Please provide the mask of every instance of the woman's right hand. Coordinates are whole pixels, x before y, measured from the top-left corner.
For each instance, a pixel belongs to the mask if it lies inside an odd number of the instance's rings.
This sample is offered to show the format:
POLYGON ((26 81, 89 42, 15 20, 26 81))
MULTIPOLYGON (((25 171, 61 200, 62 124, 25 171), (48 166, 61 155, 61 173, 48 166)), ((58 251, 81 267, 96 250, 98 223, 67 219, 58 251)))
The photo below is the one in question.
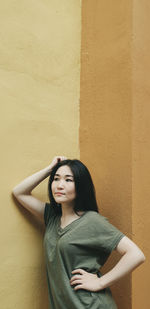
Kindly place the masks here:
POLYGON ((54 157, 50 165, 50 169, 51 169, 59 162, 67 159, 67 157, 63 156, 57 156, 55 157, 54 157))

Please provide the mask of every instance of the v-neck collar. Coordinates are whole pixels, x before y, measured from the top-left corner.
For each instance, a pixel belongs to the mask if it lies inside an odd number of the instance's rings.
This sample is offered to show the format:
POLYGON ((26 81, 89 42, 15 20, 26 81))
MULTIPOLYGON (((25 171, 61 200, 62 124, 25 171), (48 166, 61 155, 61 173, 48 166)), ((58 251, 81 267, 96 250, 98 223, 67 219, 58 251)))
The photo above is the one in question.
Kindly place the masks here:
POLYGON ((60 224, 61 224, 61 215, 58 217, 57 226, 58 233, 60 234, 67 231, 80 220, 85 216, 86 213, 87 215, 88 211, 86 211, 78 218, 77 218, 70 223, 68 224, 63 228, 62 228, 60 224))

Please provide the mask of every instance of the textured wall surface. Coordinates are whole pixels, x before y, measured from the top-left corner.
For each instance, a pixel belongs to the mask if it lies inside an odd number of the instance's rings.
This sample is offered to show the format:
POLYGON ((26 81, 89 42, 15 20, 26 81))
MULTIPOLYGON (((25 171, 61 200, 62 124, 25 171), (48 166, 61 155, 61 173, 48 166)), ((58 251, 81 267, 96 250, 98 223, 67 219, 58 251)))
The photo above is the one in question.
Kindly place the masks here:
MULTIPOLYGON (((0 54, 1 148, 1 226, 0 287, 0 307, 4 309, 24 309, 29 308, 35 309, 48 308, 47 286, 43 250, 43 239, 44 227, 29 213, 12 199, 11 194, 12 188, 24 178, 48 165, 55 155, 65 155, 71 158, 80 158, 86 164, 91 172, 96 189, 100 212, 109 218, 111 222, 137 243, 143 249, 148 262, 149 258, 149 204, 150 196, 149 183, 150 168, 148 164, 150 155, 149 87, 149 60, 150 48, 148 31, 149 27, 150 5, 148 1, 112 0, 108 1, 90 0, 82 1, 81 84, 80 81, 80 49, 81 27, 81 0, 7 1, 0 4, 0 54), (79 110, 80 112, 80 132, 79 129, 79 110)), ((119 309, 149 309, 149 267, 147 262, 134 272, 132 276, 128 276, 117 283, 111 288, 119 309)), ((43 201, 47 201, 47 179, 34 190, 34 194, 43 201)), ((120 258, 117 254, 113 253, 105 268, 104 272, 111 268, 120 258)))
MULTIPOLYGON (((79 0, 69 0, 7 1, 1 1, 0 6, 0 68, 1 134, 1 223, 1 228, 0 285, 0 307, 4 309, 25 309, 29 308, 36 309, 47 308, 48 304, 47 297, 47 287, 43 253, 43 227, 21 206, 13 201, 11 195, 12 188, 26 177, 48 165, 55 155, 65 155, 72 158, 79 157, 79 141, 78 136, 79 126, 80 46, 81 4, 79 0)), ((47 201, 47 179, 35 191, 36 196, 47 201)))
MULTIPOLYGON (((131 1, 104 1, 91 0, 83 1, 82 14, 82 43, 81 66, 81 92, 80 115, 80 148, 81 160, 86 163, 90 170, 93 178, 96 189, 100 212, 109 218, 111 222, 130 237, 132 236, 132 182, 131 175, 132 171, 131 126, 132 115, 131 88, 131 49, 132 5, 131 1)), ((118 309, 131 309, 131 275, 119 281, 112 287, 112 291, 118 305, 118 309)), ((111 261, 103 271, 110 269, 117 261, 119 257, 115 252, 111 258, 111 261)))
POLYGON ((132 218, 133 232, 133 240, 139 244, 146 256, 146 262, 137 270, 133 273, 132 288, 132 309, 150 309, 150 303, 149 291, 150 283, 150 220, 150 146, 150 41, 149 37, 150 21, 150 2, 145 0, 143 1, 138 0, 134 1, 133 20, 133 48, 132 52, 133 58, 133 174, 133 214, 132 218))
MULTIPOLYGON (((82 14, 82 42, 81 65, 81 87, 80 122, 80 148, 81 160, 86 162, 91 171, 96 188, 100 211, 111 220, 111 222, 124 232, 128 236, 143 250, 147 261, 130 275, 116 283, 112 288, 113 293, 119 309, 150 309, 149 292, 150 281, 149 276, 149 247, 150 239, 149 235, 150 217, 149 203, 150 199, 149 185, 150 181, 150 166, 149 162, 150 154, 150 106, 149 102, 150 94, 150 69, 149 65, 150 45, 149 35, 150 17, 150 3, 146 0, 142 1, 107 1, 83 1, 82 14)), ((104 272, 112 267, 112 263, 116 263, 119 258, 114 254, 104 269, 104 272)))

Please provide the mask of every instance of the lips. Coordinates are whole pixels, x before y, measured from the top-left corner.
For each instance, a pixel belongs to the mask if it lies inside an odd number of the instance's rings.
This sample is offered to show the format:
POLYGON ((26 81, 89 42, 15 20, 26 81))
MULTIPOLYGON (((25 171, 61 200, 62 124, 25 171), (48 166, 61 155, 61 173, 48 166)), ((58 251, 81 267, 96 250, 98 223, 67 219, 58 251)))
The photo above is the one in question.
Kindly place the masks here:
POLYGON ((58 192, 54 193, 57 195, 64 195, 64 193, 58 192))

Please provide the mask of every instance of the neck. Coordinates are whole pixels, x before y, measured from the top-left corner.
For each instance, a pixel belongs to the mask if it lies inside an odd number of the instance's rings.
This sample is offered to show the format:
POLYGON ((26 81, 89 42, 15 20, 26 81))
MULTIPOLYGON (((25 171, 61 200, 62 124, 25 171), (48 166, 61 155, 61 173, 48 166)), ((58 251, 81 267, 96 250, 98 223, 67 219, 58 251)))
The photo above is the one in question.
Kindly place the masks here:
POLYGON ((69 217, 75 214, 74 209, 73 211, 73 206, 75 206, 71 203, 63 203, 61 204, 62 214, 63 219, 64 218, 69 217))

